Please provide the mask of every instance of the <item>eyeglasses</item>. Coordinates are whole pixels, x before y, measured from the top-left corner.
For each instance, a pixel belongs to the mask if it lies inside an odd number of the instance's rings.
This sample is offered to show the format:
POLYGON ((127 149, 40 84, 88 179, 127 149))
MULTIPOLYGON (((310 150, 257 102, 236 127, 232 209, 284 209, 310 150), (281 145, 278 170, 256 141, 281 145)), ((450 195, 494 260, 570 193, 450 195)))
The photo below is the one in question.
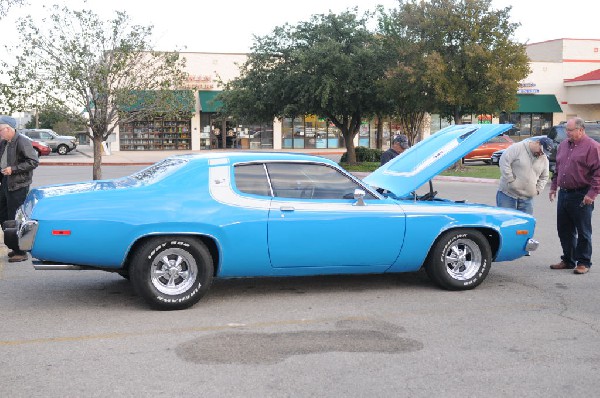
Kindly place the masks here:
POLYGON ((581 129, 580 128, 576 128, 578 127, 570 129, 567 128, 566 130, 567 132, 571 132, 577 130, 581 129))

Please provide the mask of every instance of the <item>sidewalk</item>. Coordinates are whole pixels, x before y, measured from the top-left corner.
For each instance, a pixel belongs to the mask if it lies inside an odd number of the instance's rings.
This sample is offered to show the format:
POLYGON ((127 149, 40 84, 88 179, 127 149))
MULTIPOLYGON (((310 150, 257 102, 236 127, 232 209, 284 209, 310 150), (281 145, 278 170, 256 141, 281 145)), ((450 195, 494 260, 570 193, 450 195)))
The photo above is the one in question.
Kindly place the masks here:
MULTIPOLYGON (((245 151, 241 149, 212 149, 214 150, 182 151, 117 151, 113 152, 109 155, 102 155, 102 165, 112 166, 139 165, 141 166, 153 164, 172 155, 191 154, 198 154, 210 152, 218 152, 245 151)), ((93 163, 93 151, 91 145, 79 145, 76 150, 66 155, 60 155, 53 153, 48 156, 40 156, 40 166, 91 166, 93 163)), ((337 149, 291 149, 271 150, 269 151, 305 153, 325 157, 338 162, 346 149, 335 148, 337 149)), ((497 184, 499 180, 466 177, 436 176, 435 180, 462 182, 471 182, 491 184, 497 184)), ((364 178, 369 173, 352 173, 360 178, 364 178)), ((270 150, 262 150, 261 152, 265 152, 270 150)))
MULTIPOLYGON (((102 165, 149 165, 173 155, 211 153, 218 152, 245 151, 240 149, 215 149, 211 150, 200 150, 194 151, 190 150, 168 151, 115 151, 108 155, 104 154, 102 157, 102 165)), ((53 153, 48 156, 40 156, 40 166, 76 166, 89 165, 93 164, 93 148, 89 145, 79 145, 74 151, 65 155, 60 155, 53 153)), ((337 162, 346 150, 337 148, 335 149, 294 149, 272 150, 273 151, 305 153, 315 155, 327 157, 337 162)), ((261 152, 265 152, 269 150, 261 150, 261 152)))

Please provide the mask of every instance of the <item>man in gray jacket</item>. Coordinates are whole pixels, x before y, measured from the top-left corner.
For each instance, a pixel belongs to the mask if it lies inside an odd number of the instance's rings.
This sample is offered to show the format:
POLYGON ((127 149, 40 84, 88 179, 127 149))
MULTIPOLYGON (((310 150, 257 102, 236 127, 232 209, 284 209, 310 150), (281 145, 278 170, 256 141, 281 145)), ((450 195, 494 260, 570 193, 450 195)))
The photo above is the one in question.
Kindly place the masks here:
POLYGON ((546 137, 536 140, 528 140, 513 144, 504 151, 500 158, 499 163, 501 174, 496 200, 497 206, 520 210, 529 214, 533 214, 533 198, 542 192, 549 178, 549 163, 548 158, 553 146, 552 140, 546 137))
MULTIPOLYGON (((0 189, 0 225, 9 220, 14 220, 17 209, 23 204, 27 195, 32 181, 33 171, 39 164, 37 153, 34 149, 30 140, 16 132, 16 119, 6 115, 0 115, 0 171, 2 175, 0 189)), ((17 247, 9 247, 13 250, 8 253, 9 262, 20 262, 28 259, 27 253, 22 251, 17 247)))

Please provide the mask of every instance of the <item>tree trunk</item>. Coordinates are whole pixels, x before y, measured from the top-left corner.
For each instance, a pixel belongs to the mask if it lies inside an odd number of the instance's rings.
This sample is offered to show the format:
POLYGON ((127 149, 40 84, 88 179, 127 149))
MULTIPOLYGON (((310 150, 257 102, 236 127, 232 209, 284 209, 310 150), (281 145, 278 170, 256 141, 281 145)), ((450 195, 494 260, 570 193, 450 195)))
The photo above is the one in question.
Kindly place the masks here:
POLYGON ((376 148, 382 150, 383 146, 383 123, 381 115, 377 115, 376 139, 376 148))
POLYGON ((93 180, 97 180, 102 179, 102 172, 101 168, 102 158, 102 136, 98 137, 93 137, 93 152, 94 156, 93 167, 93 180))
POLYGON ((357 163, 356 154, 354 143, 350 132, 345 132, 344 134, 345 144, 347 152, 346 159, 347 163, 351 164, 355 164, 357 163))

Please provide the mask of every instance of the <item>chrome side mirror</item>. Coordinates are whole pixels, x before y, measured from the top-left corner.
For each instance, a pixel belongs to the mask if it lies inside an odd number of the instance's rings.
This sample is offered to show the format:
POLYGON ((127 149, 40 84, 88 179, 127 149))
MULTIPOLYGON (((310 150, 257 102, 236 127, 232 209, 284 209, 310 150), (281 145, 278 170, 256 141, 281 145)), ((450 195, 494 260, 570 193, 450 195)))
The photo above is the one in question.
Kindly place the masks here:
POLYGON ((357 201, 353 204, 356 206, 365 206, 364 198, 366 194, 366 193, 364 190, 360 189, 355 189, 354 194, 354 199, 357 201))

